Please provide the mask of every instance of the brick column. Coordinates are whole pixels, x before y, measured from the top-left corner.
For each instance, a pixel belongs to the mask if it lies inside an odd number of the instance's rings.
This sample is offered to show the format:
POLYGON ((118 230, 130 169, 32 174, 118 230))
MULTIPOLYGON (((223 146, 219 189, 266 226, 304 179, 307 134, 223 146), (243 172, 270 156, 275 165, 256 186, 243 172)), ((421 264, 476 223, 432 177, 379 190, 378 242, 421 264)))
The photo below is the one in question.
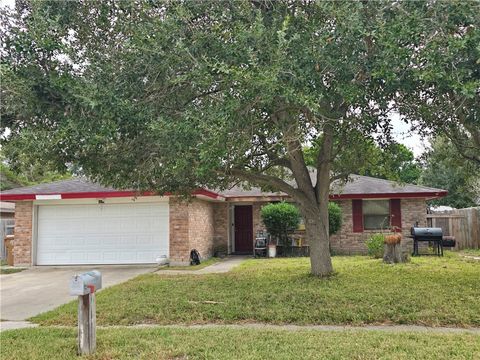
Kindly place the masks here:
POLYGON ((171 264, 176 265, 181 264, 186 265, 189 261, 189 214, 188 203, 170 196, 169 203, 169 241, 170 239, 169 249, 170 255, 169 255, 171 264))
MULTIPOLYGON (((413 251, 413 239, 409 238, 410 234, 410 229, 417 221, 420 228, 421 227, 425 227, 427 224, 426 215, 427 215, 425 199, 401 199, 402 219, 402 239, 403 251, 410 253, 413 251)), ((421 249, 429 245, 425 242, 420 244, 421 249)))
POLYGON ((214 248, 214 218, 213 203, 197 199, 193 199, 189 206, 189 242, 191 249, 196 249, 200 254, 202 260, 210 258, 213 254, 214 248))
POLYGON ((207 259, 213 255, 215 234, 214 215, 214 208, 213 203, 198 199, 193 199, 190 201, 184 201, 178 198, 170 197, 169 204, 169 210, 170 216, 169 220, 170 232, 170 263, 173 265, 188 265, 190 258, 190 250, 194 249, 198 250, 202 259, 207 259))
POLYGON ((228 250, 229 226, 229 203, 223 202, 219 203, 213 203, 214 239, 214 247, 223 247, 226 251, 228 250))
POLYGON ((270 202, 254 202, 252 206, 253 227, 253 237, 252 242, 254 242, 256 237, 257 232, 261 230, 266 230, 266 228, 264 224, 263 223, 261 216, 261 209, 263 206, 268 204, 270 202))
POLYGON ((16 202, 15 209, 14 247, 13 254, 15 266, 32 266, 32 228, 33 202, 29 201, 23 201, 21 202, 16 202))

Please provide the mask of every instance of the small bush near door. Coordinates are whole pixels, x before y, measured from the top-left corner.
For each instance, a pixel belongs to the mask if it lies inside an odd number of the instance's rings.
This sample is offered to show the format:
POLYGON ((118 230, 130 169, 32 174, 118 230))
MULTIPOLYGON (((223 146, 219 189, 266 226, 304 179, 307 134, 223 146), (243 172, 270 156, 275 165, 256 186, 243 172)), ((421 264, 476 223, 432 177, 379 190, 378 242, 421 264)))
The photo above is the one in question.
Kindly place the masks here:
POLYGON ((376 233, 371 236, 366 242, 366 244, 369 257, 370 256, 377 259, 383 257, 384 247, 384 235, 380 233, 376 233))
POLYGON ((300 213, 298 209, 295 205, 285 202, 278 203, 273 203, 263 206, 261 210, 261 216, 269 234, 275 238, 280 240, 280 244, 287 246, 291 246, 288 242, 288 233, 293 232, 298 226, 300 222, 300 213))

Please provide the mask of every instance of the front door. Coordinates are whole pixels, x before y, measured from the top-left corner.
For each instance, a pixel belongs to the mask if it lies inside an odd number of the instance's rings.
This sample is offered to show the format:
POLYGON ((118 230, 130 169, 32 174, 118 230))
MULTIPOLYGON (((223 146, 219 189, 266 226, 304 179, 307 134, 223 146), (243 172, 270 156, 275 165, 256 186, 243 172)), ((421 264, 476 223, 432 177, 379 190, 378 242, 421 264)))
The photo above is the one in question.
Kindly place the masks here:
POLYGON ((253 252, 253 228, 252 209, 252 205, 243 205, 239 206, 234 206, 234 225, 235 253, 249 253, 253 252))

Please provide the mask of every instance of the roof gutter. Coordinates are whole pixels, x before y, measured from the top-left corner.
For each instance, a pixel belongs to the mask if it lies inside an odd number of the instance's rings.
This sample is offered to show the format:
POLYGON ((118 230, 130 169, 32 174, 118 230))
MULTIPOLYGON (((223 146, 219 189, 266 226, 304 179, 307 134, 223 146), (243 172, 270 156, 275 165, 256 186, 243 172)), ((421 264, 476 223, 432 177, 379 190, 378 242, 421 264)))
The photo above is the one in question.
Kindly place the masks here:
MULTIPOLYGON (((83 192, 61 193, 35 194, 0 194, 0 200, 5 201, 47 200, 76 199, 93 198, 109 198, 124 197, 155 196, 160 194, 153 192, 119 191, 107 191, 105 192, 83 192)), ((393 198, 425 198, 430 199, 442 197, 447 195, 448 191, 439 191, 437 192, 422 192, 388 193, 354 194, 332 194, 329 196, 330 200, 355 199, 370 199, 393 198)), ((270 197, 260 196, 224 196, 212 191, 203 189, 199 189, 192 192, 192 195, 219 201, 232 200, 242 198, 256 198, 261 199, 270 197)), ((279 195, 278 198, 288 198, 288 195, 279 195)), ((172 193, 165 193, 164 196, 172 196, 172 193)))
POLYGON ((436 192, 415 192, 393 193, 382 193, 360 194, 333 194, 329 195, 330 200, 343 199, 368 199, 391 198, 426 198, 430 199, 442 197, 446 196, 448 193, 448 191, 440 191, 436 192))
MULTIPOLYGON (((15 201, 38 200, 50 200, 73 199, 98 198, 136 197, 143 196, 155 196, 160 194, 152 192, 122 191, 107 191, 103 192, 82 192, 60 193, 34 194, 35 193, 25 194, 0 194, 0 201, 15 201)), ((225 198, 221 195, 211 191, 203 189, 199 189, 192 192, 192 195, 199 196, 215 200, 224 200, 225 198)), ((164 196, 172 196, 172 193, 165 193, 164 196)))

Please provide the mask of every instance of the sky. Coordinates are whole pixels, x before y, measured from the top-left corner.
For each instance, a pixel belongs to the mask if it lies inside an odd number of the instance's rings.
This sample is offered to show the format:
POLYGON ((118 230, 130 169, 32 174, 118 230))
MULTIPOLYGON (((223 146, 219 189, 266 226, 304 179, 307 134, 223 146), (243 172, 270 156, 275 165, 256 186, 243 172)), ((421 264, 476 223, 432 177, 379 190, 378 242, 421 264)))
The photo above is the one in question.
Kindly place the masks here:
POLYGON ((403 122, 398 114, 396 114, 391 116, 393 128, 392 134, 394 139, 398 142, 403 144, 409 148, 414 153, 415 157, 421 156, 423 152, 427 149, 428 145, 428 140, 422 139, 420 135, 410 131, 410 124, 403 122))
MULTIPOLYGON (((417 134, 410 132, 410 125, 403 122, 398 114, 395 114, 391 116, 392 121, 393 129, 392 133, 393 137, 396 141, 405 145, 414 153, 415 157, 418 157, 425 151, 426 147, 425 141, 417 134)), ((0 7, 7 6, 14 8, 15 0, 0 0, 0 7)))
POLYGON ((0 0, 0 6, 8 6, 13 7, 15 3, 15 0, 0 0))

